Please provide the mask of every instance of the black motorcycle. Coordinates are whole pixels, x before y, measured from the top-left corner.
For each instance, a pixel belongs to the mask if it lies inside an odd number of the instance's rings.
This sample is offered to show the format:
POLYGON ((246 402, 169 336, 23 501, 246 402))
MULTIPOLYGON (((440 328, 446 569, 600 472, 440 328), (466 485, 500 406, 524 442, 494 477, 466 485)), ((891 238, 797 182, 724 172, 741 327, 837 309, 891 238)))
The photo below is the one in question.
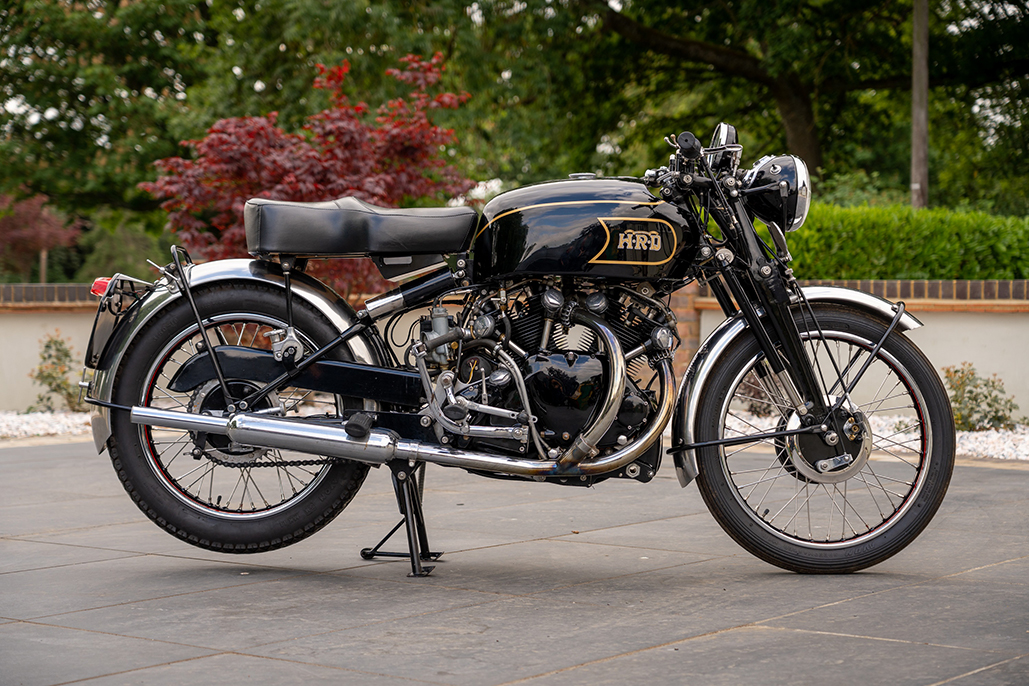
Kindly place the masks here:
MULTIPOLYGON (((809 573, 852 572, 881 562, 904 548, 925 528, 943 500, 954 462, 955 436, 949 400, 931 364, 902 332, 921 325, 903 306, 848 289, 799 286, 792 273, 786 234, 803 226, 811 200, 806 164, 794 156, 765 157, 743 172, 734 127, 721 124, 706 150, 690 132, 666 139, 675 149, 668 165, 638 178, 598 178, 589 173, 502 193, 479 213, 470 208, 384 209, 350 197, 316 204, 252 199, 245 208, 246 243, 254 258, 194 264, 180 248, 152 285, 120 275, 96 281, 94 292, 102 297, 85 363, 93 374, 84 381, 97 451, 107 448, 123 485, 143 512, 168 532, 196 546, 228 553, 258 553, 298 542, 328 524, 355 496, 372 465, 389 467, 403 518, 410 557, 414 576, 433 569, 420 500, 425 463, 460 468, 485 477, 589 487, 611 478, 649 482, 668 455, 683 487, 696 479, 707 506, 728 534, 751 553, 784 569, 809 573), (671 361, 680 341, 669 295, 694 279, 707 284, 728 318, 701 344, 677 390, 671 361), (332 290, 304 272, 310 258, 372 257, 384 277, 403 284, 354 310, 332 290)), ((380 556, 382 542, 361 555, 380 556)))

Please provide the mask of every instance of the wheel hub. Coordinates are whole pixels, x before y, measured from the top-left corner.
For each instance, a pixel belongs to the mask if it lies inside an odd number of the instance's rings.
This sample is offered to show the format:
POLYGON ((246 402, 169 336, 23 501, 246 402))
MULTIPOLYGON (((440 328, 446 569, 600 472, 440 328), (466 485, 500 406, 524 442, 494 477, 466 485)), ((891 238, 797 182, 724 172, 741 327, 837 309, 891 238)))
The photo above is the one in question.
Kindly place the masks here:
MULTIPOLYGON (((268 453, 270 449, 243 445, 231 441, 224 436, 208 434, 203 449, 222 462, 240 465, 250 464, 258 461, 268 453)), ((190 413, 225 416, 227 404, 218 379, 212 379, 200 386, 193 394, 187 408, 190 413)), ((229 390, 233 397, 245 397, 258 388, 251 383, 244 381, 227 381, 229 390)), ((265 409, 278 406, 279 402, 275 394, 271 393, 252 409, 265 409)), ((196 434, 191 432, 191 436, 196 440, 196 434)))
MULTIPOLYGON (((852 477, 863 469, 868 460, 872 447, 872 430, 865 415, 849 402, 845 402, 823 425, 828 429, 820 433, 799 434, 788 437, 785 442, 785 460, 797 473, 809 481, 817 483, 840 483, 852 477)), ((801 417, 793 412, 784 428, 791 430, 802 428, 801 417)), ((825 399, 826 405, 832 407, 839 399, 828 395, 825 399)))

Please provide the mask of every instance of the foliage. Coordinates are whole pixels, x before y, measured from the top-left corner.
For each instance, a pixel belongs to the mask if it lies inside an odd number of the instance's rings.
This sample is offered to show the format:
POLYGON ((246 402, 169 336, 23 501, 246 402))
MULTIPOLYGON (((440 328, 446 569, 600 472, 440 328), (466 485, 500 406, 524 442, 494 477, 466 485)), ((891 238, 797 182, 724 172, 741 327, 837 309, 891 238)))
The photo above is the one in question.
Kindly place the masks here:
POLYGON ((965 362, 958 366, 950 366, 943 369, 946 382, 950 390, 950 398, 953 409, 956 429, 964 431, 982 431, 994 429, 1013 430, 1015 423, 1012 415, 1019 409, 1012 397, 1006 397, 1002 380, 995 374, 989 379, 980 377, 971 363, 965 362))
POLYGON ((87 254, 75 276, 76 282, 89 283, 99 276, 108 276, 119 273, 145 280, 155 279, 155 271, 147 263, 148 259, 158 264, 167 262, 170 247, 175 242, 170 232, 164 228, 167 215, 161 210, 145 213, 119 209, 103 208, 92 213, 89 221, 90 229, 83 234, 79 241, 79 247, 87 254))
POLYGON ((788 235, 789 248, 794 258, 792 265, 798 277, 805 279, 1029 279, 1029 218, 1004 217, 978 212, 963 212, 936 208, 916 211, 904 206, 873 206, 845 207, 815 203, 803 228, 788 235))
MULTIPOLYGON (((200 258, 217 259, 247 255, 243 215, 245 202, 252 197, 300 201, 319 201, 349 196, 385 206, 442 200, 470 189, 475 183, 463 178, 438 152, 453 141, 453 132, 432 124, 429 114, 434 110, 457 108, 470 96, 448 92, 431 95, 429 89, 437 84, 444 69, 442 56, 438 53, 428 61, 412 54, 400 60, 403 66, 387 72, 410 89, 405 97, 394 98, 377 108, 373 119, 365 102, 352 104, 342 88, 350 63, 328 69, 318 64, 321 75, 313 85, 330 93, 331 106, 308 118, 302 133, 288 133, 276 126, 276 115, 227 119, 214 124, 204 139, 186 142, 195 154, 195 159, 171 158, 156 163, 163 175, 155 182, 140 185, 164 202, 172 229, 190 251, 200 258)), ((336 260, 319 268, 320 275, 334 279, 336 287, 362 293, 381 283, 368 264, 336 260)))
POLYGON ((23 282, 28 282, 34 265, 38 261, 40 251, 70 245, 79 234, 80 228, 75 224, 66 226, 64 220, 45 205, 49 199, 41 194, 18 201, 12 196, 0 195, 0 270, 20 274, 23 282))
POLYGON ((896 183, 888 183, 877 170, 869 173, 862 169, 838 173, 821 181, 814 190, 819 203, 829 204, 845 207, 864 205, 880 206, 885 205, 899 205, 906 204, 908 200, 908 193, 896 183))
MULTIPOLYGON (((404 84, 382 74, 400 55, 444 53, 449 68, 438 85, 442 90, 476 93, 466 106, 434 113, 434 123, 460 131, 462 154, 451 159, 464 176, 519 184, 586 170, 635 175, 666 158, 662 136, 689 128, 703 139, 720 119, 737 125, 748 160, 785 150, 802 156, 826 178, 859 169, 905 196, 910 159, 910 1, 739 0, 690 4, 635 0, 609 4, 600 0, 404 0, 235 0, 226 3, 189 0, 88 0, 10 0, 0 5, 0 193, 25 184, 29 193, 44 192, 65 211, 88 214, 98 206, 152 210, 156 203, 135 184, 153 177, 152 161, 178 154, 176 140, 200 138, 217 120, 278 114, 271 127, 299 132, 312 114, 332 107, 329 91, 309 88, 313 65, 355 60, 347 83, 368 102, 386 102, 402 94, 404 84)), ((930 203, 1006 214, 1029 215, 1029 76, 1029 2, 931 1, 930 203)), ((855 204, 864 199, 844 188, 855 204)))
POLYGON ((196 35, 201 35, 202 22, 194 0, 138 0, 128 3, 100 0, 80 3, 69 0, 8 0, 0 9, 0 152, 5 166, 0 172, 0 192, 25 185, 30 192, 47 194, 64 209, 86 208, 105 203, 119 205, 138 203, 143 196, 134 185, 148 176, 150 162, 175 152, 175 140, 168 131, 168 120, 182 108, 186 89, 198 75, 196 35))
POLYGON ((41 342, 40 363, 29 375, 32 380, 47 389, 37 397, 36 403, 28 408, 29 412, 38 411, 53 412, 58 410, 62 405, 70 411, 77 412, 87 411, 88 406, 79 400, 79 388, 69 377, 79 367, 67 341, 60 336, 60 330, 53 333, 48 333, 41 342))

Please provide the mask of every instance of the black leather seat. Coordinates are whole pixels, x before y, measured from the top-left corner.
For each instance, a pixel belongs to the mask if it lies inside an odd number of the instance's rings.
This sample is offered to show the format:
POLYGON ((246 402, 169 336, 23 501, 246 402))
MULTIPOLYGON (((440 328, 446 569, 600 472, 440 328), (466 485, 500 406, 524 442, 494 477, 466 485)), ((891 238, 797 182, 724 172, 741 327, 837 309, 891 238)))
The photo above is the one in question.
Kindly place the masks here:
POLYGON ((257 198, 247 201, 244 211, 244 221, 248 250, 251 254, 268 255, 284 254, 305 257, 401 255, 456 253, 467 249, 478 218, 476 211, 467 207, 395 209, 384 208, 369 204, 352 197, 347 197, 336 200, 310 203, 269 200, 257 198))

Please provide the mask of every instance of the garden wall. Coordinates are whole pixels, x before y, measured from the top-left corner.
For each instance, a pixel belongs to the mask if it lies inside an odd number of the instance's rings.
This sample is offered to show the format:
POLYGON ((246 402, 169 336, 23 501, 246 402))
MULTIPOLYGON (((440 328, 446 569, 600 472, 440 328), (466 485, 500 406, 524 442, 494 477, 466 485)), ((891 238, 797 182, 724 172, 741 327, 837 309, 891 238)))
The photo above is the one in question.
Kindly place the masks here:
MULTIPOLYGON (((1028 281, 826 281, 802 281, 806 285, 833 285, 852 288, 893 300, 904 300, 907 309, 925 325, 906 334, 924 351, 938 372, 944 367, 971 361, 982 377, 997 374, 1004 383, 1007 394, 1013 395, 1020 408, 1018 416, 1029 415, 1029 292, 1028 281)), ((724 318, 714 298, 702 286, 694 297, 699 337, 702 341, 724 318)))
MULTIPOLYGON (((844 286, 905 302, 908 309, 926 325, 908 334, 926 353, 937 369, 971 361, 982 375, 998 374, 1021 408, 1020 415, 1029 414, 1029 289, 1025 280, 1011 281, 814 281, 803 283, 844 286)), ((88 285, 2 285, 0 291, 0 381, 3 385, 0 410, 25 411, 41 390, 27 376, 38 363, 40 339, 47 333, 60 330, 62 336, 69 339, 77 360, 85 353, 97 300, 88 294, 88 285)), ((684 345, 675 358, 678 378, 702 340, 723 320, 716 302, 703 287, 692 284, 672 297, 684 345)))

